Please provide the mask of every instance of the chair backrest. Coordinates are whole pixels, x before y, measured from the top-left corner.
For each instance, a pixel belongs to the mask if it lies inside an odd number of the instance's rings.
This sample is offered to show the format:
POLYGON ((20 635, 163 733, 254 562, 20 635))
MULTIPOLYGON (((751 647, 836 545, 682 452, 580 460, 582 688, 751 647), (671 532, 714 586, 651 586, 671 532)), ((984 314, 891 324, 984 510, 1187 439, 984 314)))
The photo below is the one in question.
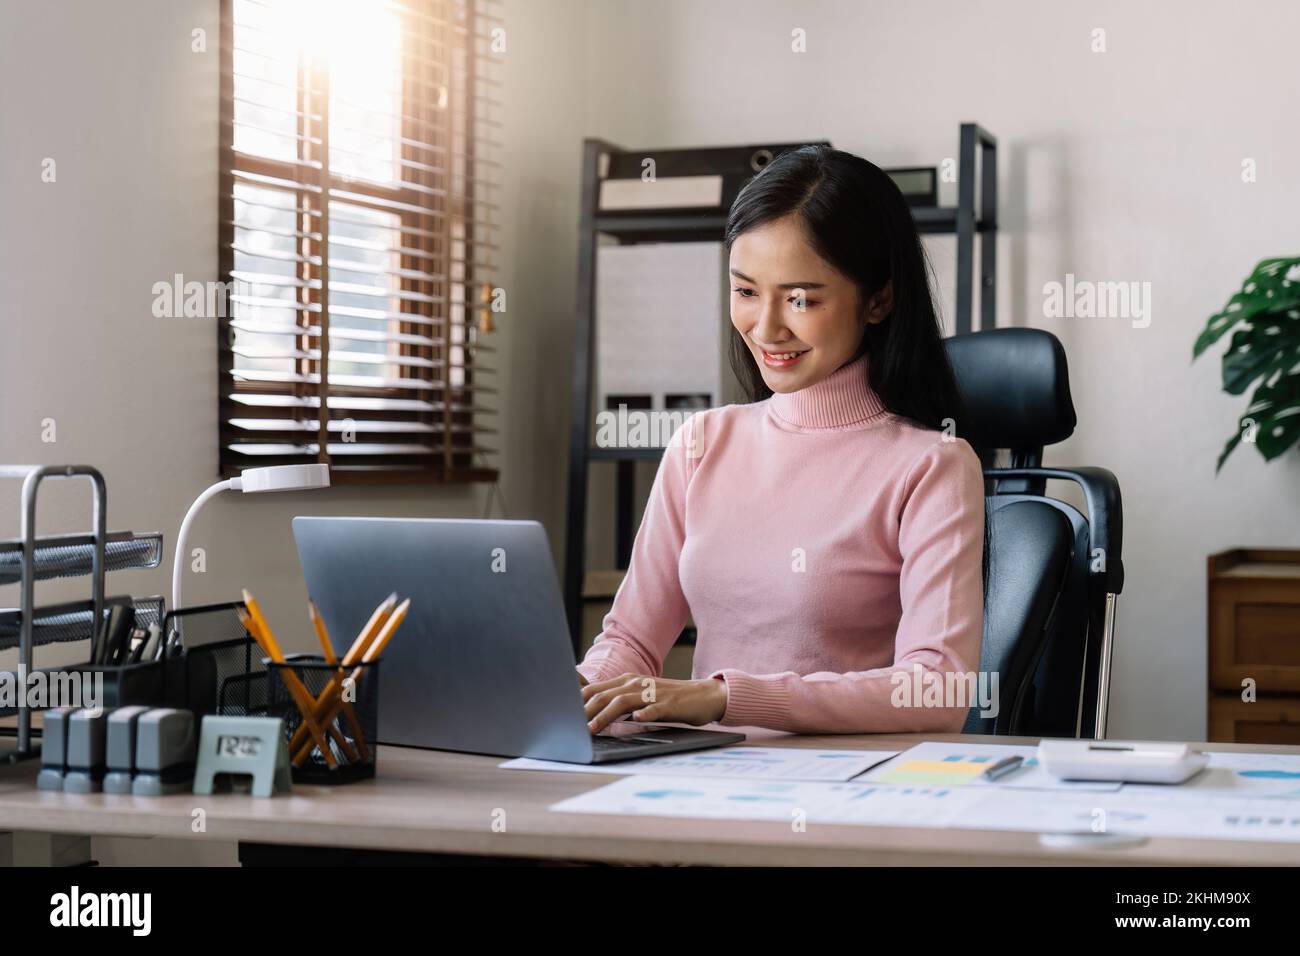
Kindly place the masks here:
POLYGON ((996 691, 991 699, 972 704, 964 733, 1020 734, 1034 713, 1033 677, 1047 647, 1049 624, 1063 592, 1073 550, 1071 529, 1066 518, 1048 503, 1034 499, 1000 502, 992 497, 987 501, 986 514, 990 542, 987 592, 985 596, 984 635, 979 669, 983 675, 996 675, 997 685, 985 684, 984 688, 996 691))
POLYGON ((1054 736, 1093 736, 1104 724, 1108 695, 1114 600, 1122 588, 1121 511, 1118 484, 1112 474, 1100 468, 1042 468, 1043 447, 1069 438, 1077 421, 1070 394, 1066 356, 1058 339, 1045 330, 1008 328, 956 336, 945 340, 965 408, 955 430, 977 450, 985 469, 989 537, 988 574, 981 670, 998 675, 999 703, 996 716, 973 707, 966 726, 968 732, 1054 736), (1071 505, 1044 494, 1048 478, 1072 481, 1082 486, 1089 510, 1086 517, 1071 505), (1009 466, 997 466, 997 452, 1006 449, 1010 455, 1009 466))
MULTIPOLYGON (((993 455, 1000 448, 1010 451, 1010 467, 1040 467, 1044 447, 1069 438, 1078 422, 1070 394, 1067 359, 1063 347, 1055 336, 1041 329, 1001 328, 950 337, 945 342, 964 406, 963 420, 957 423, 957 432, 979 451, 987 469, 994 466, 993 455)), ((1001 483, 1001 491, 1023 490, 1009 483, 1001 483)))

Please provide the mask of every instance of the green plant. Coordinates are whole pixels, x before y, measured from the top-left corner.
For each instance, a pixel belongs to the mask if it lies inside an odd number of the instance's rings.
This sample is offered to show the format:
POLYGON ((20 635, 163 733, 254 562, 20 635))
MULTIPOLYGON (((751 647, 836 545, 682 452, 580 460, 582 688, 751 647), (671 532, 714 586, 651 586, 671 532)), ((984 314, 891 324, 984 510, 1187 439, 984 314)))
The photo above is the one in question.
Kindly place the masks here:
POLYGON ((1258 382, 1238 429, 1221 452, 1216 467, 1216 474, 1230 454, 1244 440, 1255 445, 1267 461, 1280 456, 1300 440, 1300 257, 1268 259, 1260 262, 1222 310, 1212 315, 1193 346, 1193 361, 1228 332, 1236 329, 1222 358, 1223 390, 1237 396, 1258 382))

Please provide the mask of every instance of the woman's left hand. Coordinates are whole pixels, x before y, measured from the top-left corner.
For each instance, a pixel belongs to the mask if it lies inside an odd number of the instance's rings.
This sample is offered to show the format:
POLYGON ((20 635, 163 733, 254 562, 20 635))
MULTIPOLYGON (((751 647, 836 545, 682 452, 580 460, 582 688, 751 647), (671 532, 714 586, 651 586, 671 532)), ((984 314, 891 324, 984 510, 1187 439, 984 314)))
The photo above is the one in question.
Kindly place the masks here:
POLYGON ((590 731, 596 734, 624 715, 631 714, 633 720, 641 722, 674 722, 701 725, 720 720, 726 711, 727 693, 725 681, 714 678, 695 680, 675 680, 628 673, 612 679, 588 684, 581 688, 590 731))

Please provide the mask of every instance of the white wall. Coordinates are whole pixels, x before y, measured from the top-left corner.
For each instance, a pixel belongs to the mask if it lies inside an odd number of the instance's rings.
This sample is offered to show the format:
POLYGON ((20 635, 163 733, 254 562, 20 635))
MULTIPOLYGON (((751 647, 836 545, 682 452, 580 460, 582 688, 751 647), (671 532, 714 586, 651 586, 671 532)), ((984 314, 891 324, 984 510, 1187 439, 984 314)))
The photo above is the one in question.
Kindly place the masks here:
MULTIPOLYGON (((1295 51, 1300 9, 1294 2, 1043 3, 1032 0, 826 0, 817 4, 756 0, 638 2, 617 0, 590 6, 587 132, 631 148, 825 139, 883 165, 933 165, 956 155, 958 123, 976 120, 999 137, 1002 236, 999 242, 998 324, 1045 327, 1061 338, 1069 356, 1079 427, 1073 439, 1049 451, 1048 464, 1096 464, 1115 471, 1124 491, 1126 585, 1119 609, 1111 735, 1203 738, 1206 694, 1205 556, 1230 546, 1300 546, 1300 454, 1266 465, 1252 448, 1237 451, 1216 480, 1213 463, 1246 403, 1219 392, 1217 356, 1190 365, 1191 345, 1200 329, 1262 257, 1296 253, 1296 216, 1300 203, 1300 94, 1295 51), (1068 274, 1090 280, 1151 282, 1152 322, 1143 330, 1117 319, 1046 319, 1042 287, 1068 274), (791 53, 791 30, 806 30, 807 53, 791 53), (1241 182, 1244 158, 1257 161, 1257 183, 1241 182), (1091 53, 1094 27, 1105 29, 1106 53, 1091 53)), ((929 242, 950 316, 956 251, 952 239, 929 242)))
MULTIPOLYGON (((108 482, 110 526, 165 531, 168 550, 164 568, 113 575, 109 593, 168 593, 171 549, 182 514, 196 494, 217 478, 216 334, 211 321, 153 319, 151 286, 178 273, 200 281, 217 279, 218 0, 8 0, 0 6, 0 463, 93 463, 108 482), (191 30, 207 29, 208 52, 191 53, 191 30), (55 159, 56 182, 41 182, 42 161, 55 159), (42 422, 54 419, 57 442, 42 443, 42 422)), ((510 516, 540 518, 548 527, 558 559, 562 541, 580 135, 582 7, 572 0, 539 4, 509 0, 505 7, 509 44, 499 72, 506 91, 501 205, 502 281, 511 311, 498 319, 500 434, 493 437, 510 516)), ((187 578, 186 604, 235 599, 241 586, 252 587, 291 649, 311 650, 306 598, 288 522, 299 513, 472 516, 484 513, 485 487, 396 487, 214 500, 196 522, 191 543, 207 549, 207 573, 187 578)), ((89 520, 81 483, 62 483, 42 492, 41 526, 72 531, 89 520)), ((100 840, 95 851, 104 862, 165 858, 135 844, 100 840)), ((17 482, 1 482, 0 535, 18 534, 17 482)), ((202 850, 188 843, 166 851, 167 861, 232 860, 230 846, 202 850)), ((80 597, 82 585, 38 585, 41 601, 80 597)), ((0 607, 17 603, 16 588, 0 589, 0 607)))

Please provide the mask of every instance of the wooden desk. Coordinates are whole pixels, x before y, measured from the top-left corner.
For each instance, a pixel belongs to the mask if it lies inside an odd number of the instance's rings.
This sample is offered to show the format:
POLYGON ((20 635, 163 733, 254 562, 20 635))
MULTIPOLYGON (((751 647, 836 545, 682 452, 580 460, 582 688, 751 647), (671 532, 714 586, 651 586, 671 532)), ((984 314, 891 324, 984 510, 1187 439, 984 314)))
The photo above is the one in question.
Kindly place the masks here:
MULTIPOLYGON (((340 787, 297 786, 292 795, 259 800, 243 793, 198 797, 188 793, 158 798, 50 793, 35 789, 35 764, 0 769, 0 830, 140 837, 188 838, 247 843, 358 848, 413 852, 638 863, 761 865, 1053 865, 1300 865, 1300 844, 1152 838, 1142 846, 1117 849, 1047 849, 1030 833, 943 829, 810 825, 796 834, 787 823, 582 815, 548 812, 548 805, 612 781, 607 775, 499 770, 500 758, 386 747, 380 750, 377 779, 340 787), (195 808, 206 810, 206 832, 192 832, 195 808), (492 830, 504 811, 504 833, 492 830)), ((987 743, 1035 743, 1034 739, 952 735, 906 735, 799 737, 749 730, 751 742, 763 745, 902 750, 925 739, 987 743)), ((1213 749, 1300 753, 1300 747, 1215 744, 1213 749)))

